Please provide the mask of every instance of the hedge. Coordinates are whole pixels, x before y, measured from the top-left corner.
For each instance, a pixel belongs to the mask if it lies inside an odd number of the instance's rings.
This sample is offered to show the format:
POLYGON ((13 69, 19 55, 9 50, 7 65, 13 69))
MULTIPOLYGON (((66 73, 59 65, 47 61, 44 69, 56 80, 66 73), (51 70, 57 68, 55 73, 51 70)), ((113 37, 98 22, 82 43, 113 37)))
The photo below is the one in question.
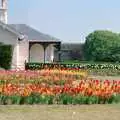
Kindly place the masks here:
POLYGON ((120 64, 108 64, 110 63, 106 64, 108 63, 104 64, 83 64, 85 63, 79 64, 68 64, 54 63, 26 63, 25 68, 26 66, 26 70, 29 70, 27 69, 32 70, 37 70, 47 68, 51 69, 56 68, 64 69, 68 68, 81 69, 107 69, 120 70, 120 64))

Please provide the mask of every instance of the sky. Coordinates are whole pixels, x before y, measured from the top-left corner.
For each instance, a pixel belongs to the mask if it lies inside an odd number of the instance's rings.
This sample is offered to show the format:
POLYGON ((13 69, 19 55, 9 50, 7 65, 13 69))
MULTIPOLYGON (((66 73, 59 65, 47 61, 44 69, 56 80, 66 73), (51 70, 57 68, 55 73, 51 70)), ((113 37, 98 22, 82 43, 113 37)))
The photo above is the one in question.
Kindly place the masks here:
POLYGON ((87 35, 95 30, 110 30, 114 32, 120 32, 120 0, 8 0, 9 4, 8 9, 9 7, 8 16, 8 22, 11 23, 23 24, 27 24, 43 33, 45 33, 53 36, 58 38, 59 39, 63 42, 68 43, 79 43, 84 42, 87 35))

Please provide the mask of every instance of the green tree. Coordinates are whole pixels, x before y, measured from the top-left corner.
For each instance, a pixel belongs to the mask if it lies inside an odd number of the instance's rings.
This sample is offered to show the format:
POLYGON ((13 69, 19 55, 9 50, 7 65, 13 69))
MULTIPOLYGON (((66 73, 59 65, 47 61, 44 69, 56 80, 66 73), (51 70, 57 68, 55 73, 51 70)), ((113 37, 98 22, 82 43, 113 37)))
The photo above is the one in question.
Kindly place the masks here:
POLYGON ((98 31, 94 31, 94 32, 89 34, 86 38, 86 39, 84 47, 85 56, 86 60, 97 61, 113 62, 115 62, 120 61, 120 35, 116 33, 110 32, 112 31, 96 30, 98 31))

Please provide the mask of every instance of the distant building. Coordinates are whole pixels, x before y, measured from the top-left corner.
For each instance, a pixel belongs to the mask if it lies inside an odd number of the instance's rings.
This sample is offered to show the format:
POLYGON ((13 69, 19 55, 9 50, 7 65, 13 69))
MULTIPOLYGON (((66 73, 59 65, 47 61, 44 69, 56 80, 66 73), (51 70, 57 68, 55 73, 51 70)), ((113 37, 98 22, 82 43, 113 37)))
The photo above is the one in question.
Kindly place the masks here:
POLYGON ((83 50, 83 44, 79 43, 65 43, 61 44, 61 59, 62 61, 73 60, 83 60, 84 59, 83 50))

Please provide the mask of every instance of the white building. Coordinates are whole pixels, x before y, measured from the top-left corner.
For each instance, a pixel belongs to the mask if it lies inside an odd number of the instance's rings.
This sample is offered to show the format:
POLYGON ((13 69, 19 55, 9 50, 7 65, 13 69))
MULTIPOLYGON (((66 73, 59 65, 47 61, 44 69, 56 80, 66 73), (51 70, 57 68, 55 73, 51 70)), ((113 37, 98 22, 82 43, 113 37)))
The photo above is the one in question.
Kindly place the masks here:
POLYGON ((11 44, 13 47, 13 53, 11 67, 13 69, 24 69, 25 67, 25 61, 28 62, 53 62, 54 56, 54 52, 55 46, 54 48, 55 44, 59 50, 60 48, 61 41, 49 35, 44 34, 36 30, 25 24, 7 24, 7 0, 1 0, 0 18, 0 42, 4 43, 5 44, 11 44))

